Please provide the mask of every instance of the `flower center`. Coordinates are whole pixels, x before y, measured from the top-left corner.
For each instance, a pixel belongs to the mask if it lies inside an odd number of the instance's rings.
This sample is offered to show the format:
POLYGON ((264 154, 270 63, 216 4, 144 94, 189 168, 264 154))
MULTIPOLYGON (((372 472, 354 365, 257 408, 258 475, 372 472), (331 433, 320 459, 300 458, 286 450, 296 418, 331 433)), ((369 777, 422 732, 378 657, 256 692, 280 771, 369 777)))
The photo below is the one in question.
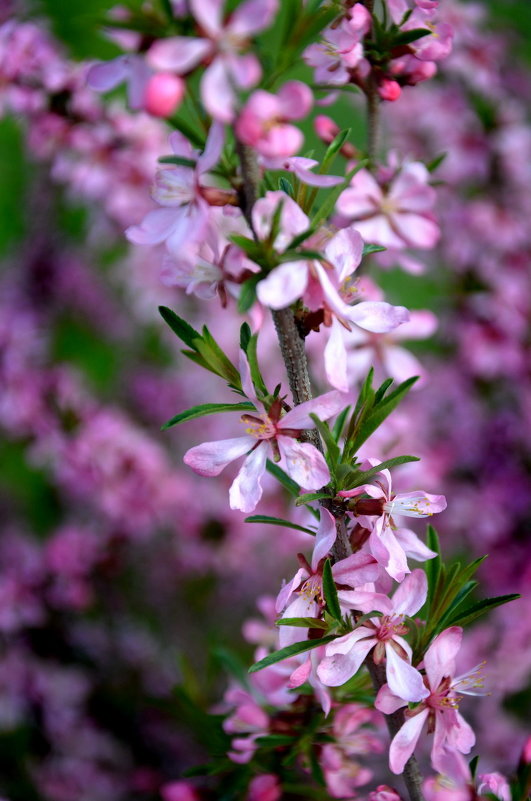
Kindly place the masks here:
POLYGON ((241 421, 248 424, 245 432, 255 437, 259 440, 270 439, 275 438, 277 433, 275 423, 267 416, 257 416, 245 414, 241 416, 241 421))

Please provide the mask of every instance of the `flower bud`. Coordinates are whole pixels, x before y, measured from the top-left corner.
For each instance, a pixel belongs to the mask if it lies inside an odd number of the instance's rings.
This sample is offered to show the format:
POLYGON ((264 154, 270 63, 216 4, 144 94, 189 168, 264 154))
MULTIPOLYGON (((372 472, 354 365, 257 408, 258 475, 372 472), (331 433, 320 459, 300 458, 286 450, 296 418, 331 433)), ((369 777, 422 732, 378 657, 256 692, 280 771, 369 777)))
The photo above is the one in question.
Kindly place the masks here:
POLYGON ((185 83, 180 77, 169 73, 165 73, 161 72, 154 75, 148 80, 145 90, 144 99, 144 107, 146 111, 155 116, 160 117, 167 117, 173 114, 181 104, 185 91, 185 83))

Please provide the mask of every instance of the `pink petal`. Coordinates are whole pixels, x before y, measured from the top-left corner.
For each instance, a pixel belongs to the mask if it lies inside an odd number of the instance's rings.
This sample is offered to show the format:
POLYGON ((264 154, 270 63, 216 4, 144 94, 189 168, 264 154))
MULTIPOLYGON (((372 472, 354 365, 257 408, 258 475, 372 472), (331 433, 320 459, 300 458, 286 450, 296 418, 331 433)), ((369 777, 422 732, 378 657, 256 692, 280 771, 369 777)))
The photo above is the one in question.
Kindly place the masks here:
POLYGON ((404 239, 395 232, 392 228, 388 216, 381 214, 378 214, 366 220, 355 221, 355 227, 360 233, 364 240, 371 243, 380 245, 389 249, 395 248, 400 250, 404 248, 405 244, 404 239))
POLYGON ((324 360, 326 376, 331 385, 340 391, 346 393, 349 389, 349 385, 347 367, 347 353, 343 337, 343 328, 335 317, 331 327, 329 338, 324 350, 324 360))
POLYGON ((299 442, 289 437, 278 436, 277 440, 282 457, 282 465, 290 477, 303 488, 309 490, 318 490, 327 484, 330 480, 330 474, 324 456, 310 443, 299 442))
POLYGON ((423 709, 422 711, 407 720, 395 736, 391 744, 389 754, 391 771, 396 774, 401 774, 407 761, 414 751, 422 730, 424 724, 429 714, 429 709, 423 709))
POLYGON ((256 438, 249 436, 211 442, 207 442, 189 449, 184 456, 183 461, 197 473, 204 476, 217 476, 231 462, 248 452, 256 442, 256 438))
POLYGON ((97 64, 91 67, 87 74, 87 83, 90 88, 96 91, 105 92, 114 88, 126 80, 129 74, 129 68, 130 56, 123 55, 104 63, 97 64))
POLYGON ((409 321, 400 327, 396 332, 394 336, 395 340, 425 339, 431 337, 438 327, 438 320, 435 314, 427 310, 411 310, 409 321))
MULTIPOLYGON (((401 382, 411 377, 416 376, 423 378, 426 374, 426 372, 416 357, 404 348, 390 345, 386 347, 382 348, 383 364, 388 375, 398 382, 401 382)), ((419 380, 415 386, 416 389, 423 382, 419 380)))
POLYGON ((239 89, 250 89, 258 83, 262 75, 262 71, 260 63, 253 53, 246 53, 248 54, 236 56, 229 53, 226 57, 226 67, 231 76, 232 80, 239 89))
POLYGON ((417 561, 422 562, 434 558, 437 554, 426 546, 413 531, 405 528, 400 527, 395 529, 395 536, 404 550, 407 556, 417 561))
MULTIPOLYGON (((329 187, 336 186, 343 182, 344 178, 338 176, 324 175, 312 172, 308 169, 297 164, 291 164, 288 169, 294 173, 298 177, 300 181, 310 186, 319 187, 329 187)), ((291 160, 292 162, 300 157, 292 157, 291 160)))
POLYGON ((421 569, 415 569, 410 573, 398 587, 393 596, 394 614, 412 616, 419 611, 426 601, 428 586, 425 572, 421 569))
POLYGON ((393 605, 389 598, 382 594, 371 591, 359 590, 350 591, 346 590, 340 590, 338 594, 341 604, 353 609, 357 609, 365 615, 372 611, 379 611, 387 615, 393 614, 393 605))
POLYGON ((406 706, 407 701, 393 694, 387 684, 384 684, 380 689, 375 700, 375 708, 379 711, 386 715, 391 714, 401 707, 406 706))
POLYGON ((307 570, 303 568, 299 568, 293 579, 282 587, 277 597, 275 605, 275 611, 278 613, 283 611, 292 594, 309 575, 307 570))
POLYGON ((455 659, 461 645, 462 637, 462 628, 454 626, 445 630, 435 638, 426 653, 424 659, 424 663, 431 688, 435 691, 444 677, 451 677, 455 672, 455 659))
MULTIPOLYGON (((317 669, 317 674, 320 680, 327 686, 339 686, 343 684, 356 674, 367 655, 377 642, 373 637, 368 637, 352 644, 352 646, 347 653, 343 653, 337 652, 327 657, 322 661, 317 669)), ((371 630, 365 629, 365 634, 371 630)), ((335 645, 336 641, 330 645, 335 645)))
POLYGON ((361 262, 363 250, 363 241, 358 231, 351 227, 341 230, 330 239, 325 249, 326 258, 334 265, 339 282, 341 283, 354 272, 361 262))
POLYGON ((133 225, 126 229, 125 234, 128 240, 136 244, 145 245, 151 245, 158 244, 166 240, 177 224, 179 212, 174 208, 160 208, 152 211, 147 214, 139 225, 133 225))
POLYGON ((130 63, 129 78, 127 86, 127 91, 128 103, 131 109, 136 110, 143 108, 145 105, 145 100, 146 88, 149 80, 152 75, 152 71, 146 63, 143 57, 131 57, 130 63))
POLYGON ((262 495, 262 489, 260 480, 265 470, 266 461, 269 449, 267 442, 263 441, 246 458, 236 478, 230 488, 229 493, 230 505, 231 509, 238 509, 243 512, 248 513, 252 512, 258 503, 262 495))
POLYGON ((268 158, 289 157, 295 154, 302 146, 304 139, 302 132, 293 125, 285 124, 277 124, 255 142, 255 148, 264 156, 268 158))
POLYGON ((222 29, 222 16, 224 4, 224 0, 190 0, 190 9, 195 19, 208 35, 215 39, 221 33, 222 29))
POLYGON ((210 217, 210 207, 203 201, 197 201, 182 207, 176 215, 175 224, 167 239, 167 247, 169 252, 177 259, 185 243, 196 242, 200 241, 204 236, 210 217))
POLYGON ((391 186, 388 197, 393 201, 393 205, 403 211, 420 213, 430 211, 436 202, 436 190, 428 184, 430 176, 426 166, 419 162, 413 162, 403 167, 391 186))
POLYGON ((344 584, 354 587, 360 586, 369 582, 374 582, 379 578, 380 572, 380 568, 378 564, 370 554, 365 552, 358 552, 338 562, 332 566, 332 571, 334 578, 337 583, 344 584))
POLYGON ((262 304, 273 309, 280 309, 288 306, 303 296, 308 280, 308 269, 307 262, 306 261, 287 262, 273 269, 266 278, 258 283, 257 290, 257 297, 262 304))
POLYGON ((277 93, 281 106, 281 115, 286 119, 301 119, 308 114, 312 107, 313 103, 313 94, 310 88, 304 83, 295 80, 286 82, 277 93))
MULTIPOLYGON (((316 601, 312 598, 308 599, 302 595, 298 595, 295 599, 286 609, 282 616, 283 618, 304 617, 315 617, 318 613, 319 607, 316 601)), ((279 647, 283 648, 294 643, 306 640, 308 635, 308 628, 289 626, 280 626, 278 638, 279 647)))
POLYGON ((392 330, 409 319, 409 312, 404 306, 393 306, 385 302, 375 301, 364 301, 350 307, 348 319, 364 329, 376 333, 384 333, 392 330))
POLYGON ((346 217, 353 219, 359 219, 367 215, 372 214, 378 209, 382 200, 382 192, 378 184, 371 174, 366 170, 362 168, 353 178, 350 186, 339 196, 336 207, 337 211, 346 217))
POLYGON ((207 39, 178 36, 159 40, 152 45, 147 55, 148 64, 155 69, 165 71, 172 71, 178 74, 184 74, 199 64, 212 50, 212 43, 207 39))
POLYGON ((440 237, 440 230, 437 224, 428 217, 413 213, 400 212, 389 215, 393 225, 397 232, 406 242, 411 247, 430 249, 436 245, 440 237))
POLYGON ((407 493, 401 493, 397 495, 389 502, 385 506, 386 511, 391 515, 400 515, 415 518, 424 518, 443 511, 447 506, 446 498, 442 495, 433 495, 419 491, 407 493))
POLYGON ((321 514, 319 526, 316 536, 315 544, 312 556, 312 561, 311 565, 313 570, 317 569, 319 561, 327 555, 335 542, 337 535, 335 519, 329 511, 322 506, 319 514, 321 514))
POLYGON ((410 573, 405 554, 401 546, 395 536, 391 528, 380 518, 376 523, 373 531, 369 539, 369 547, 373 555, 391 577, 400 582, 404 579, 405 574, 410 573))
POLYGON ((452 729, 448 736, 448 744, 460 752, 466 754, 470 752, 476 741, 475 735, 471 727, 458 711, 456 711, 456 724, 452 729))
POLYGON ((285 428, 300 429, 311 429, 316 427, 309 415, 314 413, 320 420, 326 420, 338 413, 347 405, 348 401, 343 393, 333 390, 316 398, 298 405, 281 418, 279 425, 279 429, 285 428))
POLYGON ((399 656, 390 643, 386 643, 385 647, 386 655, 386 672, 387 680, 390 690, 397 696, 409 702, 417 702, 427 697, 430 693, 424 684, 421 674, 411 665, 399 656))
POLYGON ((278 8, 278 0, 245 0, 236 10, 233 14, 229 24, 228 29, 232 35, 242 36, 246 37, 261 31, 268 27, 271 23, 278 8))
POLYGON ((220 158, 223 148, 225 135, 225 131, 224 127, 221 123, 214 121, 211 126, 205 146, 205 150, 199 158, 197 162, 197 171, 200 175, 207 172, 215 166, 216 166, 220 158))
POLYGON ((223 59, 218 56, 206 70, 202 77, 200 86, 201 90, 201 97, 206 108, 213 118, 223 123, 231 123, 234 117, 234 107, 236 100, 235 93, 228 75, 226 66, 223 59))
POLYGON ((312 666, 310 658, 307 658, 303 664, 298 667, 291 675, 288 682, 288 687, 291 689, 298 687, 305 683, 308 679, 311 672, 312 666))

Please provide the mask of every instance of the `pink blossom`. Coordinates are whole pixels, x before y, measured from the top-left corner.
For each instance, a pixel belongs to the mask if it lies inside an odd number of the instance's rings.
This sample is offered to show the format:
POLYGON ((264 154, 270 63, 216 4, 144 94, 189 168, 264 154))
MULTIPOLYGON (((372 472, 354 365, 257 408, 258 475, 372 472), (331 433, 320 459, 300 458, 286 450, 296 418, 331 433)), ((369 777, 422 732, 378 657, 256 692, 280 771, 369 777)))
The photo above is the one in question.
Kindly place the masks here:
MULTIPOLYGON (((405 764, 414 751, 425 722, 429 722, 429 731, 435 732, 431 755, 432 766, 437 770, 451 777, 455 770, 455 763, 452 757, 453 750, 467 755, 475 742, 475 736, 469 725, 459 713, 459 693, 475 695, 481 694, 482 681, 478 667, 461 676, 453 678, 456 656, 461 644, 463 630, 459 627, 452 627, 444 631, 434 639, 424 657, 424 665, 426 672, 425 683, 429 690, 429 696, 412 710, 406 712, 406 721, 393 739, 390 749, 390 769, 397 774, 402 773, 405 764)), ((380 689, 375 702, 376 708, 388 715, 404 705, 404 701, 394 694, 387 684, 380 689)))
POLYGON ((386 785, 379 785, 375 790, 370 792, 368 797, 368 801, 402 801, 402 800, 398 792, 393 788, 386 785))
MULTIPOLYGON (((368 542, 369 550, 391 577, 398 581, 402 581, 405 574, 409 572, 406 555, 410 553, 418 562, 432 558, 436 555, 426 547, 413 532, 407 529, 397 528, 392 519, 394 515, 410 517, 427 517, 444 510, 446 506, 446 498, 441 495, 431 495, 422 491, 396 494, 392 493, 391 473, 385 469, 378 474, 374 484, 369 484, 354 489, 339 492, 340 497, 354 498, 364 492, 381 505, 376 505, 370 500, 366 503, 361 499, 353 504, 354 514, 380 514, 374 524, 368 542)), ((374 459, 366 459, 367 466, 376 466, 379 462, 374 459)))
POLYGON ((206 189, 203 183, 203 176, 218 163, 223 145, 223 126, 213 122, 202 156, 194 151, 188 141, 178 132, 171 133, 170 140, 173 152, 178 156, 196 161, 196 167, 177 166, 173 167, 164 167, 158 170, 153 191, 153 198, 163 207, 149 212, 140 224, 129 227, 126 231, 127 238, 135 244, 153 245, 165 242, 169 251, 178 253, 184 243, 199 241, 204 234, 209 220, 209 202, 205 199, 206 189))
MULTIPOLYGON (((315 424, 309 416, 312 412, 322 419, 327 419, 337 413, 344 407, 345 399, 340 393, 333 391, 300 405, 283 415, 281 401, 277 399, 261 415, 243 414, 241 420, 246 426, 246 436, 215 442, 208 442, 192 448, 185 453, 184 460, 196 473, 206 476, 216 476, 232 461, 246 454, 246 458, 229 492, 231 508, 247 512, 253 511, 262 496, 261 478, 266 468, 266 459, 271 456, 302 487, 309 490, 322 488, 329 480, 330 476, 324 457, 312 444, 298 440, 304 430, 314 428, 315 424)), ((254 395, 249 379, 244 380, 249 397, 254 395)), ((249 371, 245 363, 242 359, 242 370, 249 371)))
POLYGON ((87 84, 94 90, 100 92, 107 92, 125 82, 127 83, 127 95, 130 108, 138 110, 144 107, 146 87, 153 73, 146 63, 142 55, 126 54, 118 57, 110 61, 94 65, 87 73, 87 84))
POLYGON ((198 793, 191 783, 185 780, 181 780, 168 783, 161 787, 160 794, 163 801, 200 801, 200 797, 198 793))
POLYGON ((254 148, 266 158, 286 158, 295 154, 300 148, 303 142, 302 132, 296 127, 288 124, 288 121, 300 119, 307 115, 313 103, 313 96, 309 87, 298 81, 290 81, 283 85, 276 95, 260 90, 253 93, 243 108, 236 122, 236 135, 244 143, 254 148))
POLYGON ((497 772, 492 772, 478 775, 477 790, 478 794, 493 794, 501 801, 511 801, 511 790, 508 782, 505 776, 497 772))
POLYGON ((187 73, 204 61, 209 63, 201 79, 201 95, 206 109, 215 119, 228 124, 234 119, 237 98, 236 89, 242 90, 249 89, 259 81, 261 74, 260 63, 253 53, 241 54, 247 47, 251 37, 269 26, 278 7, 278 0, 244 0, 224 25, 222 18, 224 0, 190 0, 191 11, 204 34, 203 38, 177 36, 157 41, 148 52, 148 62, 156 69, 173 71, 180 75, 187 73))
POLYGON ((371 15, 362 3, 356 3, 348 12, 339 25, 334 28, 329 28, 324 32, 322 43, 309 45, 304 52, 303 56, 306 62, 315 69, 315 82, 320 84, 340 86, 349 82, 351 78, 351 71, 358 67, 363 58, 363 47, 362 40, 369 30, 371 25, 371 15))
POLYGON ((247 801, 279 801, 282 795, 282 790, 279 784, 278 777, 274 774, 261 774, 252 778, 249 785, 247 801))
POLYGON ((356 673, 366 657, 374 648, 373 659, 377 665, 385 660, 388 685, 394 694, 409 702, 417 702, 429 695, 420 673, 411 664, 412 651, 409 645, 402 635, 409 631, 403 621, 405 616, 411 617, 424 605, 427 593, 427 580, 423 570, 418 569, 412 572, 396 590, 392 600, 372 590, 339 591, 340 603, 348 608, 359 610, 366 614, 374 610, 384 612, 383 617, 375 617, 325 647, 326 658, 319 664, 318 675, 325 685, 336 686, 343 684, 356 673))
POLYGON ((361 170, 353 177, 350 187, 343 192, 338 199, 336 208, 340 215, 354 225, 366 241, 387 247, 401 249, 406 247, 433 248, 437 242, 440 234, 439 228, 433 218, 432 211, 436 198, 435 190, 429 184, 429 172, 421 162, 411 162, 404 165, 390 183, 387 190, 380 186, 372 175, 366 170, 361 170))

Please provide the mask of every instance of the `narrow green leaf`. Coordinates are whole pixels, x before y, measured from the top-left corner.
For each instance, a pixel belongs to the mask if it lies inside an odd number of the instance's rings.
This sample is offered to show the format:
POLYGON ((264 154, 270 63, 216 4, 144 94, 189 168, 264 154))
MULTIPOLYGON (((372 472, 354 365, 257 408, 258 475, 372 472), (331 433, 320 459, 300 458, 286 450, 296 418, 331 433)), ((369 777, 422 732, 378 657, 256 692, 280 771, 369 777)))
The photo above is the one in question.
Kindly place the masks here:
POLYGON ((254 334, 250 338, 247 349, 247 356, 253 384, 258 395, 261 399, 268 395, 268 392, 259 367, 257 352, 258 334, 254 334))
POLYGON ((241 235, 233 234, 228 237, 233 243, 247 254, 251 260, 255 261, 259 259, 263 258, 263 250, 260 244, 259 244, 253 240, 241 235))
POLYGON ((256 411, 255 406, 249 402, 243 402, 234 404, 225 403, 215 404, 205 404, 192 407, 178 414, 162 425, 161 430, 166 430, 173 426, 186 421, 196 418, 213 414, 230 411, 235 412, 256 411))
POLYGON ((254 276, 244 282, 241 286, 240 293, 238 299, 237 307, 240 314, 244 314, 252 307, 256 300, 256 287, 258 282, 256 277, 254 276))
POLYGON ((426 164, 427 170, 431 173, 435 171, 447 157, 447 152, 443 152, 426 164))
POLYGON ((303 260, 314 260, 321 261, 324 257, 320 251, 308 250, 302 249, 304 250, 292 251, 286 251, 279 256, 279 261, 282 263, 303 260))
POLYGON ((424 568, 428 582, 427 606, 428 612, 427 617, 429 618, 433 605, 442 565, 440 544, 437 532, 433 526, 428 525, 426 543, 428 548, 437 553, 437 556, 426 562, 424 568))
POLYGON ((485 599, 452 616, 448 622, 448 626, 458 625, 464 626, 491 610, 499 606, 520 598, 520 594, 509 594, 485 599))
POLYGON ((191 125, 180 117, 175 116, 170 119, 170 124, 178 130, 197 147, 201 150, 203 150, 205 145, 205 138, 198 133, 198 128, 191 125))
POLYGON ((458 608, 468 596, 478 585, 477 581, 472 580, 465 583, 461 588, 445 613, 438 622, 437 629, 441 631, 448 626, 448 620, 456 614, 458 608))
POLYGON ((339 461, 340 453, 340 449, 336 441, 333 436, 327 423, 319 419, 317 415, 311 413, 310 415, 326 446, 326 458, 332 474, 334 473, 334 469, 339 461))
POLYGON ((327 609, 331 616, 338 621, 342 621, 341 611, 336 587, 332 572, 331 562, 328 558, 324 563, 322 580, 323 594, 327 609))
POLYGON ((293 186, 289 180, 282 176, 279 179, 279 189, 288 195, 293 198, 294 194, 293 186))
POLYGON ((338 442, 341 437, 345 423, 347 417, 351 407, 347 406, 338 416, 336 420, 332 429, 332 435, 336 443, 338 442))
POLYGON ((350 444, 349 453, 356 453, 361 446, 369 437, 382 423, 398 405, 413 385, 418 379, 418 377, 413 377, 405 381, 395 390, 387 396, 364 417, 359 426, 354 439, 350 444))
POLYGON ((393 46, 399 46, 409 44, 415 41, 428 35, 430 35, 431 31, 425 28, 416 28, 401 32, 393 41, 393 46))
MULTIPOLYGON (((207 327, 203 325, 202 334, 203 340, 215 364, 219 366, 219 374, 234 385, 242 387, 239 372, 229 359, 213 337, 207 327)), ((196 342, 197 350, 201 351, 196 342)))
POLYGON ((186 345, 194 350, 196 349, 194 343, 196 339, 200 339, 201 335, 186 322, 170 309, 164 306, 159 306, 159 312, 166 323, 174 332, 186 345))
POLYGON ((246 321, 241 325, 240 332, 240 348, 246 353, 249 342, 251 338, 251 330, 249 325, 246 321))
POLYGON ((294 481, 277 465, 268 459, 266 463, 266 467, 269 473, 273 475, 292 497, 297 497, 299 494, 300 488, 298 484, 294 481))
POLYGON ((393 458, 385 461, 365 471, 357 471, 354 483, 350 484, 348 488, 351 489, 361 485, 367 483, 369 479, 376 475, 384 469, 388 469, 403 464, 421 460, 417 457, 405 455, 393 458))
POLYGON ((331 158, 337 154, 349 136, 350 136, 351 130, 349 127, 340 131, 335 137, 327 149, 323 158, 323 162, 327 162, 331 160, 331 158))
POLYGON ((315 229, 311 227, 305 231, 295 237, 289 244, 287 250, 294 250, 314 233, 315 233, 315 229))
POLYGON ((479 755, 477 755, 469 762, 469 767, 471 775, 473 781, 475 781, 475 776, 476 774, 479 761, 479 755))
POLYGON ((327 630, 329 625, 324 621, 318 618, 306 617, 296 617, 294 618, 281 618, 276 621, 276 626, 289 626, 307 628, 317 628, 327 630))
POLYGON ((293 736, 278 734, 272 734, 270 735, 265 735, 257 738, 254 742, 262 748, 276 748, 294 745, 295 739, 293 736))
POLYGON ((365 244, 363 248, 363 257, 364 257, 373 253, 382 252, 388 249, 385 247, 373 244, 365 244))
POLYGON ((274 525, 294 529, 314 536, 316 535, 316 531, 289 521, 275 517, 264 515, 256 515, 245 518, 244 522, 251 523, 258 523, 270 525, 274 525))
POLYGON ((316 492, 306 493, 301 495, 296 499, 295 504, 297 506, 301 506, 313 501, 331 497, 329 492, 320 491, 316 492))
POLYGON ((183 166, 191 168, 195 168, 197 163, 194 159, 191 159, 179 156, 173 155, 168 156, 163 156, 158 158, 158 162, 164 164, 170 164, 179 166, 183 166))
POLYGON ((265 657, 254 664, 249 669, 249 673, 257 672, 271 665, 290 657, 329 643, 335 639, 337 635, 329 635, 313 640, 306 640, 302 642, 292 644, 274 652, 265 657))
POLYGON ((379 404, 382 400, 387 390, 391 385, 394 379, 390 378, 386 379, 376 391, 375 394, 375 404, 379 404))
POLYGON ((186 350, 182 350, 181 353, 189 359, 200 366, 209 371, 211 371, 211 368, 201 355, 195 351, 186 350))

